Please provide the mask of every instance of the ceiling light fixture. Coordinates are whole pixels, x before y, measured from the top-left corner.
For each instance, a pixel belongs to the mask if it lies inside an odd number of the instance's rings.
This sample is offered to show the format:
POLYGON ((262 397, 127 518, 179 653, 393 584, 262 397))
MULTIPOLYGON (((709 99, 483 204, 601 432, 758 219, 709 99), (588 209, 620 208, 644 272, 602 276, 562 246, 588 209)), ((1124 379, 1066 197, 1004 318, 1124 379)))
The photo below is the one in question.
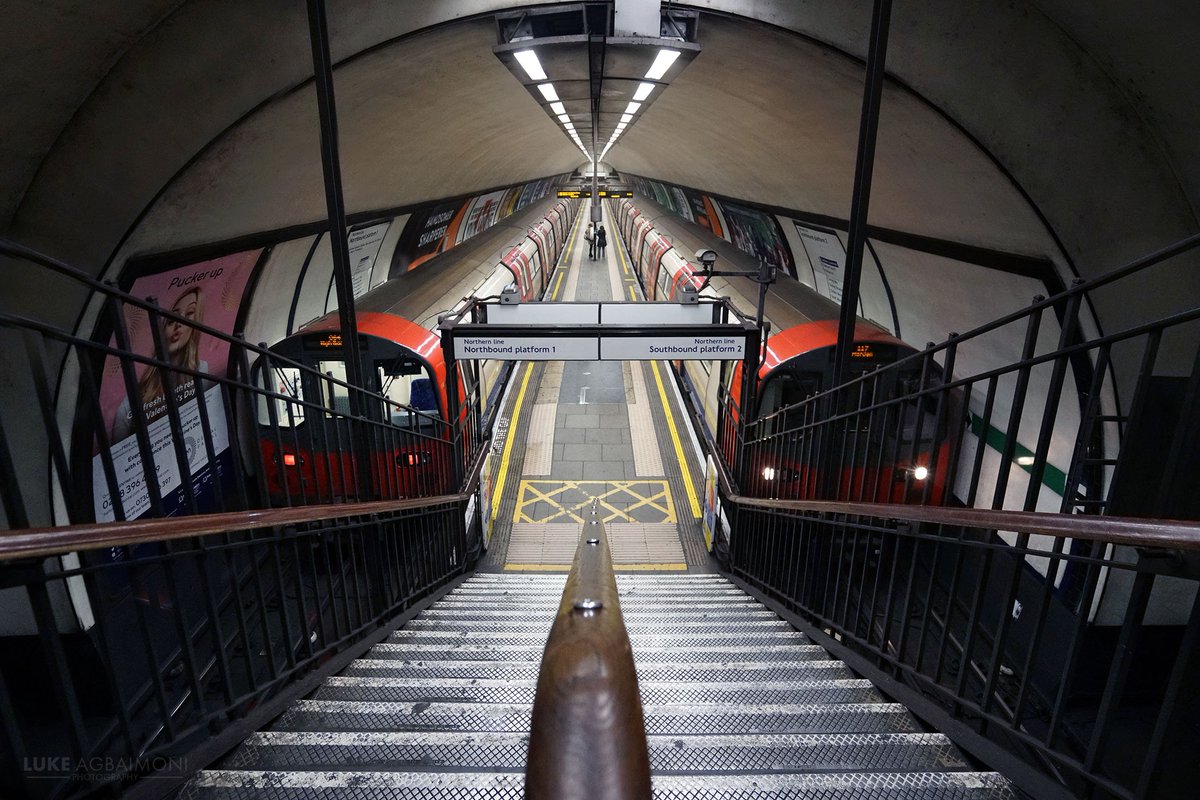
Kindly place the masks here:
POLYGON ((561 102, 552 102, 551 106, 552 112, 558 115, 566 114, 565 105, 561 102))
POLYGON ((650 80, 661 80, 665 74, 681 53, 676 50, 664 49, 659 51, 658 55, 647 73, 645 77, 650 80))
POLYGON ((638 87, 633 96, 633 100, 639 102, 644 101, 652 92, 654 88, 654 84, 645 82, 638 84, 638 87))
POLYGON ((533 50, 522 50, 514 53, 515 57, 531 80, 538 81, 543 81, 547 79, 547 75, 544 71, 536 54, 533 50))
POLYGON ((621 115, 620 122, 625 123, 629 123, 632 119, 632 114, 626 113, 621 115))
POLYGON ((547 102, 559 101, 559 98, 552 83, 543 83, 538 85, 539 90, 547 102))
POLYGON ((634 114, 641 108, 641 103, 634 102, 630 102, 626 108, 625 113, 630 114, 634 114))

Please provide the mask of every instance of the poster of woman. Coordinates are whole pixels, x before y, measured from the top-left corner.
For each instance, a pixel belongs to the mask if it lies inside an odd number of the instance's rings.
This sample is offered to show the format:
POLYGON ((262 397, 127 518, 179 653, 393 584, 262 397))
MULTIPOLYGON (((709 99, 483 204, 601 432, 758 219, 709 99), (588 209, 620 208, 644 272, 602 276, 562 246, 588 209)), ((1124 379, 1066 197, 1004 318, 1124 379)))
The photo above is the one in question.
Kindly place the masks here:
POLYGON ((104 456, 111 458, 124 519, 136 519, 150 509, 149 479, 155 474, 165 514, 178 513, 184 502, 184 476, 190 478, 193 497, 207 497, 214 479, 220 476, 230 440, 220 385, 215 381, 228 373, 229 345, 225 340, 203 333, 194 324, 204 325, 227 334, 233 333, 245 289, 263 250, 257 249, 194 264, 137 276, 127 290, 178 316, 156 315, 163 352, 157 351, 149 312, 129 304, 124 311, 132 352, 168 366, 134 361, 136 383, 132 394, 128 391, 120 361, 109 356, 102 374, 99 398, 108 448, 104 454, 98 434, 93 461, 93 492, 97 522, 117 519, 117 509, 104 469, 104 456), (187 465, 178 464, 175 438, 171 434, 167 390, 173 385, 187 465), (143 465, 137 432, 143 426, 148 437, 153 466, 143 465), (219 463, 208 464, 207 438, 219 463), (209 423, 205 430, 199 405, 203 399, 209 423))

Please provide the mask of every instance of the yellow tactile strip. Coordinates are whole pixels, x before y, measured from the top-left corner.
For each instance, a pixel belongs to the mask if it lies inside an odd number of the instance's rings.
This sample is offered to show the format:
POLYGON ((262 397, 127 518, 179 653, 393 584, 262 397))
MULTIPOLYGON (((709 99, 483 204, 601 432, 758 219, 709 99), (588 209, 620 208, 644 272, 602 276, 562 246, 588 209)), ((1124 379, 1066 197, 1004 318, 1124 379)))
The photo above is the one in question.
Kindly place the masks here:
POLYGON ((513 523, 583 523, 582 510, 596 500, 603 516, 604 522, 657 523, 676 523, 677 517, 667 480, 548 480, 524 479, 520 482, 513 523))
POLYGON ((630 365, 629 378, 635 402, 627 404, 627 408, 636 476, 660 476, 664 474, 664 469, 661 453, 655 433, 653 418, 643 372, 643 366, 639 361, 630 365))
MULTIPOLYGON (((547 475, 551 473, 555 432, 555 417, 557 409, 557 403, 539 403, 533 404, 528 431, 523 472, 528 475, 547 475)), ((561 373, 561 361, 558 365, 561 373)))

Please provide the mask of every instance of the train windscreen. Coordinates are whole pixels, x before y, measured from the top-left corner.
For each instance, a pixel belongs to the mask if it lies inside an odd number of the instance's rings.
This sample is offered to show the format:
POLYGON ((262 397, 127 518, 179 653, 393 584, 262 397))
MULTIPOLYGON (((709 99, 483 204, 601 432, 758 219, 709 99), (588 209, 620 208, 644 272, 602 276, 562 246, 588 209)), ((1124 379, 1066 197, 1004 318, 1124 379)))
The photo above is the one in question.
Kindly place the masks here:
MULTIPOLYGON (((256 370, 259 381, 270 385, 264 387, 283 396, 275 401, 275 423, 285 427, 299 426, 305 419, 305 409, 324 408, 326 417, 345 417, 351 413, 348 374, 339 336, 326 334, 300 337, 299 347, 277 347, 281 354, 316 371, 321 377, 309 371, 282 364, 256 370)), ((367 413, 372 416, 378 415, 395 425, 407 428, 431 427, 440 416, 437 389, 427 365, 393 343, 373 339, 365 350, 370 369, 368 373, 369 391, 385 398, 387 403, 373 403, 367 413)), ((258 417, 260 424, 270 425, 272 414, 265 398, 259 398, 258 417)))

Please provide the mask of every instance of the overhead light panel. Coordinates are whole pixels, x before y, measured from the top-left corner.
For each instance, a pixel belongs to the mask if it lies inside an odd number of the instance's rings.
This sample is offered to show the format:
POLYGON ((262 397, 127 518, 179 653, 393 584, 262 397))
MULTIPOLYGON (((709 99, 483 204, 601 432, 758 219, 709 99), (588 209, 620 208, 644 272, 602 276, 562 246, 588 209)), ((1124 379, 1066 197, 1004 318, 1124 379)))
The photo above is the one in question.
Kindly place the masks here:
POLYGON ((539 90, 547 102, 554 102, 560 100, 552 83, 543 83, 538 85, 539 90))
POLYGON ((644 101, 652 92, 654 88, 654 84, 645 82, 638 84, 638 87, 633 96, 633 100, 639 102, 644 101))
POLYGON ((552 112, 558 115, 566 114, 565 105, 561 102, 552 102, 551 106, 552 112))
POLYGON ((627 107, 625 113, 630 114, 634 114, 641 108, 641 103, 634 102, 630 102, 627 107))
POLYGON ((533 50, 518 51, 513 54, 531 80, 536 81, 543 81, 547 79, 547 75, 544 71, 536 54, 533 50))
POLYGON ((680 52, 676 50, 662 49, 658 54, 649 70, 644 77, 650 80, 660 80, 679 56, 680 52))
POLYGON ((626 113, 620 117, 620 122, 625 123, 629 123, 632 119, 632 114, 626 113))

